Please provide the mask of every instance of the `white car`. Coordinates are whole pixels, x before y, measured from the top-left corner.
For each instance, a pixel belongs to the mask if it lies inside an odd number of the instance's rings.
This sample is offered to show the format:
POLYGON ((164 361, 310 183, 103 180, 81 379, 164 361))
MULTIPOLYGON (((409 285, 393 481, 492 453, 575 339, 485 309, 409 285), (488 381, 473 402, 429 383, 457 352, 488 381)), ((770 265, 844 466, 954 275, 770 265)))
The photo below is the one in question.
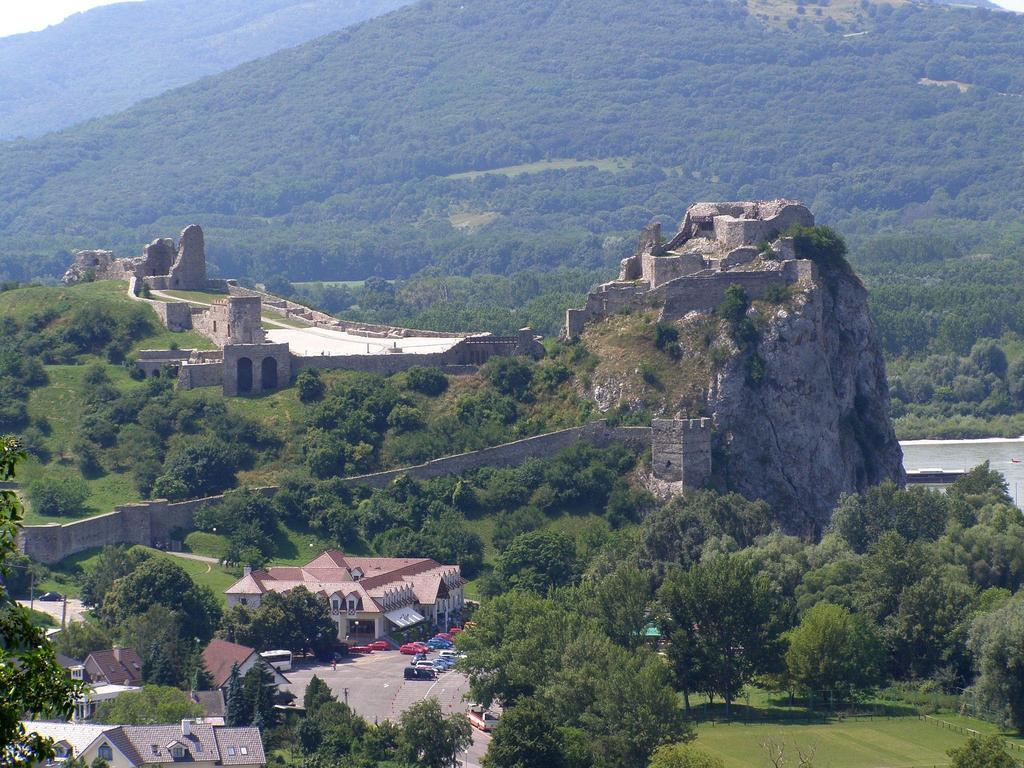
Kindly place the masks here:
POLYGON ((432 671, 436 671, 433 662, 429 660, 421 660, 413 662, 412 666, 419 669, 427 669, 432 671))
POLYGON ((466 658, 466 654, 450 649, 446 649, 441 651, 438 655, 442 658, 449 658, 455 660, 466 658))

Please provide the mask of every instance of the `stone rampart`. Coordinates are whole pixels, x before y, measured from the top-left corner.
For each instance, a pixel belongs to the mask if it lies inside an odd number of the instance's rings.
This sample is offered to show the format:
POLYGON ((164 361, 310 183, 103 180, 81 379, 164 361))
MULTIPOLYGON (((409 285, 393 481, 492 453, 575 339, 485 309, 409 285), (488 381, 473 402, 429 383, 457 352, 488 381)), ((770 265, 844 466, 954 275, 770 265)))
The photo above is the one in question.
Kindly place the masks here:
POLYGON ((193 328, 193 317, 190 304, 183 302, 173 302, 151 301, 150 306, 154 309, 162 324, 169 330, 175 332, 183 332, 193 328))
POLYGON ((665 299, 662 318, 670 320, 680 318, 692 311, 713 311, 724 299, 726 289, 732 285, 739 285, 752 300, 763 298, 770 286, 791 284, 813 275, 813 263, 808 261, 782 262, 776 270, 740 271, 729 271, 705 275, 697 275, 679 279, 664 285, 665 299))
MULTIPOLYGON (((47 564, 55 563, 69 556, 89 549, 118 544, 139 544, 150 546, 167 543, 176 529, 192 529, 194 512, 207 505, 220 503, 225 495, 218 495, 173 503, 163 499, 116 506, 112 512, 68 523, 25 526, 18 536, 19 549, 34 560, 47 564)), ((277 491, 277 487, 253 489, 269 498, 277 491)))
POLYGON ((417 479, 427 479, 441 476, 461 474, 485 466, 504 467, 515 466, 531 458, 542 458, 549 457, 576 442, 583 441, 599 447, 604 447, 614 442, 623 442, 641 450, 650 443, 651 429, 647 427, 610 427, 602 420, 580 426, 475 451, 434 460, 418 465, 382 472, 345 478, 344 483, 350 486, 384 487, 397 478, 404 475, 417 479))
POLYGON ((224 381, 224 369, 223 360, 199 363, 191 363, 180 366, 178 374, 178 386, 183 389, 192 389, 213 386, 222 386, 224 381))

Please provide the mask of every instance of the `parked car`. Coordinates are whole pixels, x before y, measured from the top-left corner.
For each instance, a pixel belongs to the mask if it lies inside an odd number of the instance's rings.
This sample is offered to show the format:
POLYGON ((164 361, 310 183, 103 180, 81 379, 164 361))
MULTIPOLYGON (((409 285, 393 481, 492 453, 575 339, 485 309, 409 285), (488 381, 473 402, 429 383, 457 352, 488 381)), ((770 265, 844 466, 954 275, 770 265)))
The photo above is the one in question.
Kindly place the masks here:
POLYGON ((408 643, 400 646, 399 653, 407 655, 414 655, 424 653, 427 648, 417 643, 408 643))
POLYGON ((465 654, 453 649, 444 649, 439 652, 439 658, 446 659, 450 659, 454 662, 459 659, 467 657, 465 654))
POLYGON ((453 661, 446 659, 439 658, 432 661, 435 670, 439 672, 445 672, 455 665, 453 661))
POLYGON ((450 633, 442 632, 438 632, 434 637, 434 639, 439 639, 437 638, 443 639, 449 641, 453 641, 453 637, 450 633))
POLYGON ((433 670, 416 668, 414 667, 406 667, 404 671, 404 679, 409 680, 432 680, 436 679, 436 674, 433 670))
POLYGON ((491 732, 500 720, 499 716, 481 708, 472 708, 465 713, 471 726, 485 732, 491 732))
POLYGON ((455 635, 463 631, 461 627, 456 626, 449 628, 449 634, 454 636, 455 635))
POLYGON ((450 642, 442 639, 431 639, 427 644, 428 648, 432 650, 450 649, 454 645, 450 642))
POLYGON ((349 647, 349 653, 353 653, 364 654, 372 653, 375 649, 367 645, 354 645, 349 647))
POLYGON ((369 643, 367 647, 371 648, 375 651, 384 651, 391 650, 391 644, 384 640, 377 640, 369 643))
POLYGON ((427 669, 435 672, 435 668, 432 661, 426 660, 420 660, 418 661, 414 661, 411 666, 418 669, 427 669))
POLYGON ((426 660, 428 657, 427 653, 423 652, 418 652, 414 657, 413 661, 426 660))
POLYGON ((36 598, 41 601, 59 601, 63 599, 63 597, 60 593, 52 591, 43 593, 36 598))

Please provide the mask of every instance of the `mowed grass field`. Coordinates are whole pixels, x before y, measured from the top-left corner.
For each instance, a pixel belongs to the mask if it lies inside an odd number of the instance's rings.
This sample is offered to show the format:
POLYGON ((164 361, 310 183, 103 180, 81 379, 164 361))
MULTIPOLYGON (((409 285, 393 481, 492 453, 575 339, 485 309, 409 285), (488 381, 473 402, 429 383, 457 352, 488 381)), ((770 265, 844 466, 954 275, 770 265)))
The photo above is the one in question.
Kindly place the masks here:
POLYGON ((813 764, 821 768, 918 768, 949 765, 948 749, 962 745, 968 737, 916 717, 836 721, 828 724, 700 724, 695 746, 722 759, 728 768, 744 768, 771 767, 766 750, 762 745, 770 740, 785 745, 786 755, 796 756, 798 747, 805 752, 814 751, 813 764))

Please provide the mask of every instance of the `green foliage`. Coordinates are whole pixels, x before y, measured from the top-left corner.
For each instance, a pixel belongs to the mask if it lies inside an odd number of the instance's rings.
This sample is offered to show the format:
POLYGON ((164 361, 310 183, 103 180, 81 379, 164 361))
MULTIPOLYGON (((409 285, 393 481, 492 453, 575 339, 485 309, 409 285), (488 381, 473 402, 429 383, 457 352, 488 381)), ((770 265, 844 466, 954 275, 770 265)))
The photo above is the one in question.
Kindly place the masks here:
POLYGON ((843 239, 835 230, 825 226, 815 226, 809 227, 795 226, 786 231, 785 235, 793 238, 797 258, 812 260, 825 274, 852 273, 846 260, 847 248, 843 239))
POLYGON ((140 690, 127 692, 100 704, 94 716, 95 722, 107 724, 154 725, 180 721, 184 719, 202 717, 202 706, 192 701, 187 694, 178 688, 162 685, 144 685, 140 690))
POLYGON ((31 481, 27 486, 26 490, 32 510, 38 514, 52 516, 77 517, 82 513, 84 504, 88 496, 88 489, 83 479, 67 472, 42 475, 31 481))
POLYGON ((438 396, 448 389, 448 379, 441 371, 435 368, 429 368, 413 367, 405 372, 405 383, 408 388, 419 393, 430 396, 438 396))
POLYGON ((522 400, 527 393, 532 382, 532 369, 527 363, 517 357, 508 357, 501 356, 491 358, 483 367, 481 372, 496 390, 502 394, 522 400))
POLYGON ((301 370, 296 379, 296 384, 298 391, 300 401, 307 404, 320 401, 324 396, 326 389, 321 377, 320 373, 317 369, 309 368, 301 370))
POLYGON ((725 768, 725 764, 721 759, 686 744, 677 743, 665 745, 657 749, 652 756, 647 768, 725 768))
POLYGON ((544 594, 550 589, 569 584, 576 570, 574 541, 563 534, 549 531, 534 531, 521 534, 514 538, 498 559, 495 572, 495 581, 502 589, 509 590, 522 589, 544 594))
POLYGON ((787 634, 788 647, 785 657, 789 680, 800 690, 833 692, 842 699, 869 689, 881 680, 882 645, 876 631, 870 622, 840 606, 821 602, 805 613, 799 626, 787 634))
POLYGON ((232 487, 236 480, 235 475, 239 464, 237 455, 232 447, 217 437, 209 436, 181 443, 169 450, 164 462, 164 474, 156 479, 153 486, 153 494, 159 498, 178 499, 213 495, 232 487))
POLYGON ((307 715, 312 715, 319 706, 335 699, 328 685, 314 673, 304 692, 303 703, 307 715))
POLYGON ((983 705, 999 714, 1005 724, 1013 727, 1019 732, 1024 732, 1024 655, 1021 650, 1024 646, 1024 604, 1019 598, 1015 598, 997 610, 978 616, 973 623, 970 633, 970 646, 976 661, 978 676, 972 690, 983 705))
POLYGON ((231 641, 252 647, 262 651, 277 649, 288 649, 297 653, 314 652, 323 657, 336 645, 337 629, 330 617, 329 604, 299 585, 285 594, 275 593, 266 594, 258 607, 251 609, 244 606, 236 606, 224 615, 221 630, 223 635, 231 641))
POLYGON ((483 768, 524 768, 529 767, 564 768, 566 761, 559 732, 549 713, 534 700, 527 700, 512 708, 502 717, 494 731, 483 762, 483 768))
POLYGON ((197 637, 204 641, 210 638, 220 619, 220 609, 217 599, 207 587, 196 585, 182 568, 165 558, 150 558, 145 560, 127 575, 116 580, 104 598, 101 616, 109 626, 121 625, 132 617, 145 612, 153 605, 158 604, 181 614, 183 618, 183 633, 188 637, 197 637))
POLYGON ((829 530, 842 537, 854 552, 862 553, 886 531, 893 531, 909 540, 921 539, 935 540, 944 532, 950 511, 947 497, 922 488, 901 489, 891 481, 869 489, 864 495, 847 495, 840 500, 833 514, 829 530))
POLYGON ((399 723, 401 729, 399 752, 409 763, 430 768, 449 768, 455 764, 457 758, 472 742, 472 730, 466 718, 459 713, 444 714, 437 699, 425 698, 411 706, 402 713, 399 723))
POLYGON ((733 699, 754 674, 770 672, 777 668, 780 658, 778 616, 775 597, 769 581, 761 574, 755 574, 749 564, 734 556, 720 555, 690 567, 688 571, 676 570, 670 573, 658 592, 658 599, 672 642, 669 654, 678 684, 684 692, 701 691, 712 697, 719 694, 729 707, 733 699))
POLYGON ((56 652, 77 660, 82 661, 93 651, 110 649, 113 643, 109 633, 98 623, 86 621, 84 622, 69 622, 65 628, 54 637, 53 645, 56 652))
POLYGON ((1003 739, 996 735, 985 736, 973 734, 963 746, 950 749, 947 754, 951 757, 950 768, 1017 768, 1018 762, 1007 752, 1003 739))
MULTIPOLYGON (((33 626, 27 610, 17 605, 0 581, 0 687, 5 693, 0 699, 0 764, 14 768, 27 768, 54 756, 51 741, 34 734, 27 734, 21 723, 27 713, 36 717, 68 718, 72 713, 75 700, 83 692, 84 686, 70 680, 57 662, 53 651, 41 629, 33 626)), ((0 575, 6 575, 10 557, 16 550, 16 540, 22 517, 21 506, 14 492, 0 487, 0 575)), ((13 481, 17 462, 25 457, 16 440, 4 437, 0 443, 0 483, 13 481)))

